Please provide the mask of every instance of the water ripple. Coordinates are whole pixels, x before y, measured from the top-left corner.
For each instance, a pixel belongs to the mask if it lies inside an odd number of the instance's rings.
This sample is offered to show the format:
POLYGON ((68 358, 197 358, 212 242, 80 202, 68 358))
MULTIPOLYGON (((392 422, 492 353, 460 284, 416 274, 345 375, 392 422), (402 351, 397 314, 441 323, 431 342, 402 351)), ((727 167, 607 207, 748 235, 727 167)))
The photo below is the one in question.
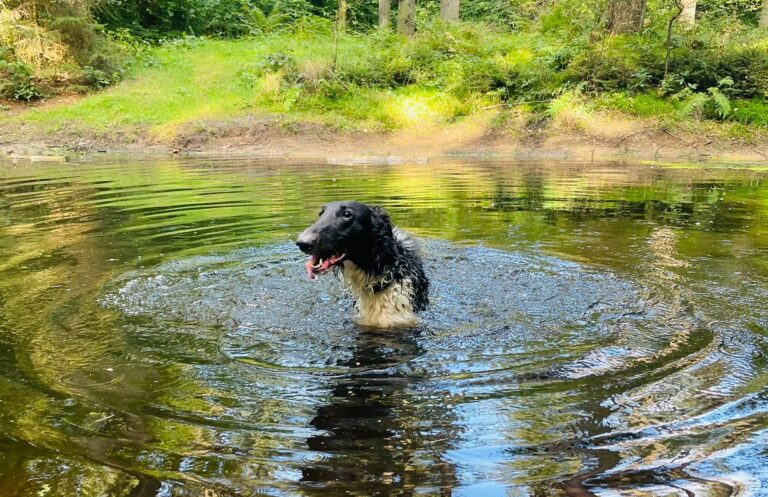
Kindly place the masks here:
POLYGON ((343 161, 331 164, 223 160, 8 169, 0 190, 0 494, 45 495, 47 486, 62 495, 80 495, 84 484, 136 495, 379 495, 689 495, 760 494, 766 483, 764 463, 768 293, 764 174, 754 170, 659 168, 621 164, 543 164, 482 161, 415 164, 343 161), (351 322, 351 303, 336 278, 306 282, 302 258, 288 240, 314 218, 321 202, 345 196, 384 205, 398 222, 424 238, 433 302, 420 329, 397 333, 357 329, 351 322))

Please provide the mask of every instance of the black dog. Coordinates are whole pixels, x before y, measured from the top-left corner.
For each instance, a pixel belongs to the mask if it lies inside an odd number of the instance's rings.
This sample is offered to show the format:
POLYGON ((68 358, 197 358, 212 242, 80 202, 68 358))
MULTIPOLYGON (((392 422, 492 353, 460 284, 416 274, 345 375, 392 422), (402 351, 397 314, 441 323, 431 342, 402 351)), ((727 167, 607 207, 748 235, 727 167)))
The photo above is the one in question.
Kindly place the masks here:
POLYGON ((419 322, 414 313, 427 308, 429 282, 424 272, 415 241, 402 231, 392 226, 389 216, 383 209, 353 201, 327 203, 320 212, 319 219, 299 236, 296 242, 301 251, 311 256, 306 265, 308 277, 312 279, 335 268, 340 268, 344 280, 355 301, 358 314, 356 321, 360 325, 378 327, 404 327, 413 326, 419 322))

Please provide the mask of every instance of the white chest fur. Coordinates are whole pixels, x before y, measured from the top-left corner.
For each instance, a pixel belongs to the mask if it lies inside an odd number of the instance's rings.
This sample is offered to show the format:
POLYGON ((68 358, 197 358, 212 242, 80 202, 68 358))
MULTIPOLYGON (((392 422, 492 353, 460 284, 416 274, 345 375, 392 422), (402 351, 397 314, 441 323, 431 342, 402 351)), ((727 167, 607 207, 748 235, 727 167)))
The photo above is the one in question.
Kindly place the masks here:
POLYGON ((410 278, 393 282, 383 290, 379 292, 374 291, 374 286, 387 286, 387 281, 363 271, 350 261, 344 261, 342 271, 343 279, 349 291, 355 297, 357 314, 355 321, 358 325, 383 328, 394 327, 407 327, 417 325, 418 319, 413 311, 412 302, 412 295, 413 291, 410 278))

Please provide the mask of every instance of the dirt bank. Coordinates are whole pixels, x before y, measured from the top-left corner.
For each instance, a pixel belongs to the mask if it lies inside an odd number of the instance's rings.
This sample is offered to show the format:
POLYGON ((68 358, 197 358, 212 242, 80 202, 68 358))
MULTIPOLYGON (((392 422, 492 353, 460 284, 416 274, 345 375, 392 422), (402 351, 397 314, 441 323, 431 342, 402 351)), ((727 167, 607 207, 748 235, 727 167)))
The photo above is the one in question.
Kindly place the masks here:
POLYGON ((605 115, 587 122, 524 122, 508 115, 503 117, 490 113, 439 127, 427 126, 390 132, 345 130, 318 123, 289 121, 274 117, 250 116, 222 121, 202 121, 185 124, 169 139, 157 139, 144 129, 110 129, 99 131, 85 130, 72 123, 65 123, 54 130, 44 130, 31 124, 0 122, 0 156, 18 159, 47 160, 79 154, 122 154, 148 156, 181 155, 218 155, 308 157, 323 157, 341 160, 354 157, 371 157, 401 160, 447 156, 489 156, 583 160, 628 159, 682 162, 731 161, 768 162, 768 136, 752 136, 749 141, 728 137, 717 125, 701 123, 688 127, 671 129, 655 121, 605 115))

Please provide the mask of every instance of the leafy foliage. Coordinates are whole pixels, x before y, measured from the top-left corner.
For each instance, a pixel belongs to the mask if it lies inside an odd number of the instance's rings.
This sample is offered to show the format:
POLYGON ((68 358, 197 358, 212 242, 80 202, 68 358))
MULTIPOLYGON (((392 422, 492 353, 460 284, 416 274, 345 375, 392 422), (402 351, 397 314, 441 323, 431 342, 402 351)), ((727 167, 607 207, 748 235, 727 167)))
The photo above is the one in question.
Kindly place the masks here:
POLYGON ((42 96, 34 84, 31 74, 27 67, 18 61, 14 60, 4 60, 0 59, 0 97, 19 100, 28 101, 36 99, 42 96))
POLYGON ((110 40, 91 16, 89 3, 85 0, 54 1, 50 0, 18 0, 0 4, 0 75, 4 76, 0 82, 0 97, 22 100, 31 100, 56 91, 59 87, 75 88, 82 85, 100 87, 120 79, 124 73, 125 54, 122 47, 110 40))
POLYGON ((685 117, 692 116, 698 119, 705 117, 711 117, 721 119, 727 118, 732 112, 732 105, 730 100, 722 90, 733 85, 733 81, 729 76, 720 80, 716 86, 708 88, 706 92, 699 92, 695 91, 696 85, 689 84, 688 86, 673 96, 673 98, 683 103, 680 109, 680 114, 685 117))
POLYGON ((374 91, 409 92, 413 87, 463 102, 461 113, 470 105, 494 105, 525 102, 567 101, 573 93, 638 115, 673 114, 701 119, 735 120, 763 123, 756 103, 768 96, 768 45, 765 32, 755 28, 761 0, 700 0, 696 28, 687 30, 675 25, 668 43, 667 27, 676 10, 671 0, 649 0, 642 32, 634 35, 608 35, 605 28, 606 0, 597 3, 580 0, 463 0, 460 24, 447 25, 437 20, 439 0, 419 0, 417 16, 418 36, 408 41, 387 30, 371 30, 377 24, 377 0, 349 0, 348 27, 341 52, 334 42, 333 24, 339 0, 56 0, 5 0, 0 16, 1 97, 28 100, 66 88, 102 88, 122 79, 127 72, 126 55, 131 54, 136 66, 147 67, 153 64, 148 48, 158 44, 185 50, 204 37, 280 37, 323 39, 329 50, 322 55, 299 55, 290 46, 257 56, 236 70, 239 84, 259 91, 280 108, 295 108, 303 104, 334 106, 357 92, 374 91))
POLYGON ((306 0, 111 0, 96 5, 95 12, 96 18, 109 29, 127 28, 133 35, 156 40, 183 34, 192 35, 238 36, 258 33, 292 25, 311 17, 323 14, 324 10, 306 0))

